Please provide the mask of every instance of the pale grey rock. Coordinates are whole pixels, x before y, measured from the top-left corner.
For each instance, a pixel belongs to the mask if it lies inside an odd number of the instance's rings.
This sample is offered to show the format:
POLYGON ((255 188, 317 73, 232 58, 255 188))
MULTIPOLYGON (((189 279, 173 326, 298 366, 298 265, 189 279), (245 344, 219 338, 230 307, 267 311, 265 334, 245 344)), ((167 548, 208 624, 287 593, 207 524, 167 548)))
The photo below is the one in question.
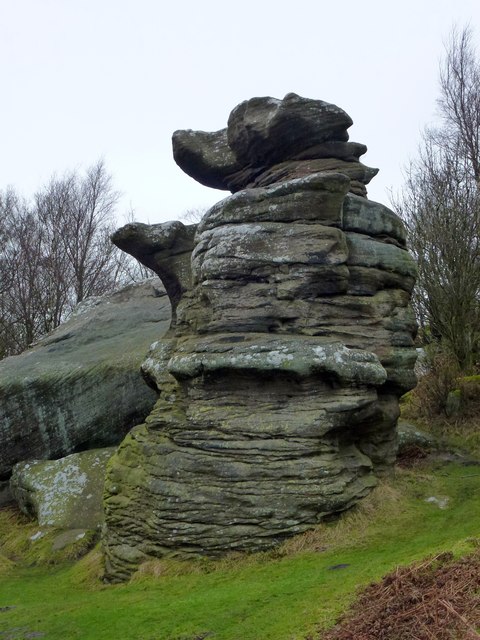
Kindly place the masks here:
POLYGON ((333 343, 320 338, 296 337, 292 336, 272 337, 255 334, 248 336, 231 334, 217 335, 209 340, 205 339, 183 342, 168 361, 167 370, 177 379, 195 378, 228 370, 235 372, 254 372, 258 374, 284 373, 301 378, 324 376, 341 383, 379 386, 386 381, 387 375, 375 354, 363 350, 349 349, 341 343, 333 343))
POLYGON ((438 448, 438 443, 433 435, 422 430, 416 426, 403 420, 399 420, 398 423, 397 428, 399 444, 399 454, 407 450, 412 447, 417 447, 429 450, 438 448))
POLYGON ((55 536, 52 543, 52 552, 56 552, 61 550, 67 547, 70 547, 79 543, 83 540, 89 535, 89 531, 81 528, 77 529, 68 529, 62 532, 55 536))
POLYGON ((314 221, 330 226, 342 226, 343 202, 349 188, 349 180, 344 174, 332 172, 324 173, 318 172, 313 174, 286 182, 282 182, 262 188, 245 189, 213 205, 204 216, 198 225, 198 234, 216 227, 228 224, 257 223, 270 221, 288 223, 299 221, 305 222, 314 221))
POLYGON ((22 462, 15 465, 10 482, 12 494, 22 512, 37 519, 39 526, 48 526, 65 529, 95 529, 103 522, 102 501, 106 466, 115 449, 115 447, 80 452, 57 460, 31 461, 22 462))
POLYGON ((383 205, 352 194, 347 194, 343 203, 343 226, 344 230, 370 236, 373 238, 388 238, 389 242, 396 241, 400 247, 405 248, 406 244, 406 233, 404 225, 398 216, 392 211, 383 205))

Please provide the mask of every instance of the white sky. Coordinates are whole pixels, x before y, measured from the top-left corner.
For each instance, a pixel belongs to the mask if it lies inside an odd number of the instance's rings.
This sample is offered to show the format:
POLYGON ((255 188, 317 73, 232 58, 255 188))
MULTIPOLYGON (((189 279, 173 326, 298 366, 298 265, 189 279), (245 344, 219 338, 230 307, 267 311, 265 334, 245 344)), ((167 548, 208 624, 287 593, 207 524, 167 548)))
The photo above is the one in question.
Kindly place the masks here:
POLYGON ((439 59, 452 24, 473 26, 475 41, 480 42, 480 0, 338 0, 244 0, 234 3, 227 0, 77 0, 0 0, 0 75, 2 86, 0 105, 0 190, 11 184, 28 197, 53 174, 87 166, 103 157, 117 189, 123 193, 120 214, 132 205, 137 220, 153 223, 178 218, 186 209, 209 206, 229 194, 199 185, 176 166, 171 151, 171 134, 175 129, 188 128, 212 131, 225 127, 230 110, 245 98, 268 95, 280 98, 289 92, 332 102, 345 109, 354 120, 349 139, 367 144, 369 150, 362 161, 381 170, 369 187, 369 197, 388 204, 388 188, 398 189, 402 182, 402 168, 415 153, 422 127, 434 118, 439 59))

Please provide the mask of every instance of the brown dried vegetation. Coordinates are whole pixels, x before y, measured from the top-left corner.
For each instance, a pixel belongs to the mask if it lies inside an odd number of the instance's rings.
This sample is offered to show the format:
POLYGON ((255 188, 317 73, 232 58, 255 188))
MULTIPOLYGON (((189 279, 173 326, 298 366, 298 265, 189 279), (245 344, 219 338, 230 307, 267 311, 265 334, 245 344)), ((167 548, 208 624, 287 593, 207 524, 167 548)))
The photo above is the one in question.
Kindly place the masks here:
MULTIPOLYGON (((456 561, 450 553, 442 553, 424 562, 408 567, 400 568, 384 577, 380 583, 372 584, 361 593, 351 609, 332 630, 316 636, 316 640, 480 640, 480 549, 472 554, 456 561)), ((312 635, 309 640, 315 640, 312 635)))

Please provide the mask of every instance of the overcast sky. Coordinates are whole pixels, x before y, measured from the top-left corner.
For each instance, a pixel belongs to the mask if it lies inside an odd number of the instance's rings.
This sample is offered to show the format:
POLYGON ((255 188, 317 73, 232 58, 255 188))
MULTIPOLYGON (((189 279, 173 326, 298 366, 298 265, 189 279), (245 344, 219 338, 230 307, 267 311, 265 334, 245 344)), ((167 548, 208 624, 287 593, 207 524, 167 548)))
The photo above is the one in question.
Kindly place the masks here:
POLYGON ((367 144, 369 150, 362 161, 381 170, 369 187, 369 197, 388 204, 388 188, 398 189, 402 182, 402 167, 414 156, 422 128, 435 117, 439 60, 452 25, 472 25, 475 41, 480 43, 480 0, 338 0, 245 0, 234 2, 219 0, 0 0, 0 61, 2 92, 0 103, 0 190, 11 184, 28 197, 54 173, 85 167, 103 157, 117 189, 123 193, 119 214, 132 207, 137 220, 153 223, 179 218, 186 209, 209 206, 229 194, 199 186, 176 166, 171 151, 171 133, 179 127, 212 131, 225 127, 231 108, 246 98, 269 95, 280 98, 289 92, 332 102, 345 109, 354 120, 349 139, 367 144))

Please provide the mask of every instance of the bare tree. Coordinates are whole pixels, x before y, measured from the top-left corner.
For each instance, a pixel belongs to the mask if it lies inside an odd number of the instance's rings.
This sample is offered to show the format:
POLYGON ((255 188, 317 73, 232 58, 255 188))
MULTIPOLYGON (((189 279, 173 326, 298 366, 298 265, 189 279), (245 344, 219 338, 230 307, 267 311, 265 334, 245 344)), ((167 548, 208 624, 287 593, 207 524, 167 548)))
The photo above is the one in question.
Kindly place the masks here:
POLYGON ((43 328, 39 303, 41 296, 40 280, 38 276, 42 269, 42 244, 41 231, 35 223, 34 217, 27 204, 11 189, 2 200, 1 214, 4 230, 0 258, 1 282, 1 303, 2 349, 4 353, 16 352, 33 339, 43 328))
MULTIPOLYGON (((88 169, 84 177, 80 177, 76 172, 68 174, 59 179, 54 177, 47 186, 36 195, 36 214, 41 225, 48 230, 50 247, 49 258, 54 261, 58 251, 62 257, 63 269, 68 268, 68 272, 64 276, 70 289, 69 301, 75 305, 89 295, 97 295, 110 290, 116 284, 114 255, 116 251, 109 238, 114 228, 115 210, 119 195, 113 190, 111 178, 106 170, 102 160, 88 169)), ((52 261, 52 269, 56 266, 52 261)))
POLYGON ((180 219, 181 221, 186 223, 191 224, 199 223, 202 219, 204 215, 208 210, 208 207, 204 206, 198 206, 191 208, 187 209, 181 214, 180 219))
POLYGON ((478 187, 480 183, 480 63, 477 57, 477 53, 472 42, 472 30, 468 26, 460 31, 456 27, 452 30, 449 41, 446 46, 446 54, 440 70, 440 96, 438 100, 438 104, 443 123, 440 140, 443 145, 451 145, 462 149, 461 154, 465 163, 465 170, 472 175, 478 187))
POLYGON ((440 68, 440 97, 438 101, 440 126, 425 129, 418 157, 408 168, 406 186, 394 205, 408 226, 411 247, 418 261, 418 282, 414 297, 418 318, 426 336, 442 342, 451 352, 463 369, 471 369, 480 342, 480 67, 472 42, 470 29, 466 28, 460 32, 453 30, 446 48, 446 54, 440 68))
POLYGON ((111 243, 110 236, 115 226, 115 208, 119 197, 101 160, 88 169, 83 176, 74 171, 60 178, 54 177, 36 194, 32 205, 26 202, 11 188, 0 196, 0 357, 20 352, 36 339, 59 325, 69 314, 75 305, 87 296, 104 294, 125 281, 125 271, 118 259, 119 250, 111 243))

